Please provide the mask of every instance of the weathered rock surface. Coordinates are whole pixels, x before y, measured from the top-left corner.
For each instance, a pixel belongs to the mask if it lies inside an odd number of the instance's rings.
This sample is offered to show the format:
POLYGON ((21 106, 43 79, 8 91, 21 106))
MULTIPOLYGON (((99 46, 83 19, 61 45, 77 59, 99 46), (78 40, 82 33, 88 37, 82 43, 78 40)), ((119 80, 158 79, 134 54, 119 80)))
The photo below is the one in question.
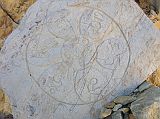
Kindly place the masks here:
MULTIPOLYGON (((10 102, 8 96, 5 94, 4 94, 3 90, 0 89, 0 113, 3 114, 1 113, 7 114, 7 115, 12 113, 10 102)), ((1 119, 1 118, 0 117, 0 119, 1 119)), ((3 118, 2 117, 2 119, 3 119, 3 118)))
POLYGON ((4 40, 8 35, 9 34, 10 34, 13 29, 13 22, 12 21, 6 13, 0 8, 0 49, 2 47, 4 40))
POLYGON ((104 0, 98 1, 90 0, 86 1, 70 0, 61 1, 43 0, 38 0, 26 14, 20 25, 7 39, 1 51, 0 58, 0 84, 10 98, 15 119, 71 119, 94 119, 99 117, 96 110, 99 110, 105 102, 109 102, 119 95, 126 95, 130 93, 160 65, 160 61, 158 61, 160 54, 160 32, 155 30, 151 21, 147 18, 139 7, 133 1, 127 0, 123 1, 115 0, 104 0))
POLYGON ((156 86, 160 87, 160 68, 159 68, 155 71, 153 71, 155 72, 151 74, 153 75, 150 75, 148 79, 146 80, 156 86))
POLYGON ((2 9, 11 17, 14 22, 19 23, 20 19, 21 19, 28 8, 29 6, 33 4, 36 0, 15 0, 17 1, 13 0, 0 0, 0 4, 1 8, 2 9))
POLYGON ((0 48, 1 48, 5 39, 19 23, 19 22, 30 5, 34 3, 37 0, 0 0, 0 48))
POLYGON ((146 90, 142 93, 139 96, 138 94, 138 99, 131 104, 131 110, 134 115, 136 118, 137 119, 160 119, 160 112, 159 114, 160 110, 160 88, 156 87, 152 87, 146 90))

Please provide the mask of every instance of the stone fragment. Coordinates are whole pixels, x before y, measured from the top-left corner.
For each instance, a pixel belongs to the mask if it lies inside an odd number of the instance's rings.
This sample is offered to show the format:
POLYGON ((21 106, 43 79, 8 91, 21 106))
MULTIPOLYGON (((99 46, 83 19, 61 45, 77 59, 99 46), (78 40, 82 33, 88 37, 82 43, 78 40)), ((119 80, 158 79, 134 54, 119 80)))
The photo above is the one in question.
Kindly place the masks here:
POLYGON ((109 102, 111 103, 108 103, 104 106, 109 109, 115 108, 114 107, 116 104, 113 102, 109 102))
POLYGON ((100 119, 102 119, 110 115, 111 115, 112 111, 113 110, 109 109, 103 108, 100 113, 100 119))
POLYGON ((120 111, 124 113, 130 112, 128 111, 131 109, 127 108, 122 108, 117 111, 120 111))
POLYGON ((115 103, 125 105, 134 101, 135 99, 136 101, 136 97, 130 96, 120 96, 118 97, 113 100, 115 103))
POLYGON ((149 83, 145 81, 146 82, 144 82, 136 89, 140 90, 138 91, 141 92, 151 87, 152 86, 151 83, 149 83))
POLYGON ((123 119, 123 116, 121 112, 119 111, 115 112, 112 114, 112 119, 123 119))
POLYGON ((156 87, 152 87, 148 89, 143 92, 144 93, 139 94, 137 100, 131 103, 131 110, 136 119, 159 119, 160 117, 160 112, 159 114, 160 110, 160 88, 156 87))
POLYGON ((118 104, 114 106, 113 111, 116 111, 122 107, 122 104, 118 104))

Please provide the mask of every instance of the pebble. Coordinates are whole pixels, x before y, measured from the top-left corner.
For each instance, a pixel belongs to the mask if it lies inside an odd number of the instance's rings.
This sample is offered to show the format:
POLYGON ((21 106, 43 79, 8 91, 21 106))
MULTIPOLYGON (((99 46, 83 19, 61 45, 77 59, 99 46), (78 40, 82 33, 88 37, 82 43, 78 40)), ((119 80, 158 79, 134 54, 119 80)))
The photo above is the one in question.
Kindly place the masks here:
POLYGON ((118 104, 114 106, 113 111, 116 111, 122 107, 122 104, 118 104))
POLYGON ((108 103, 104 106, 109 109, 113 109, 116 104, 113 102, 109 102, 111 103, 108 103))
POLYGON ((111 115, 112 111, 113 110, 109 109, 103 108, 100 113, 100 119, 102 119, 110 115, 111 115))
POLYGON ((132 102, 136 100, 136 97, 132 96, 120 96, 118 97, 113 100, 115 103, 125 105, 132 102))

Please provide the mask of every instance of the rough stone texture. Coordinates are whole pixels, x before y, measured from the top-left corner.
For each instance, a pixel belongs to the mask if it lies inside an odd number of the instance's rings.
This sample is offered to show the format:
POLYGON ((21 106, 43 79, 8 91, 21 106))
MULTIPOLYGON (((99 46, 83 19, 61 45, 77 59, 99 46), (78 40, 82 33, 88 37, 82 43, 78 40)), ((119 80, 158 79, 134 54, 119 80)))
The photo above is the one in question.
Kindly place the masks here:
POLYGON ((0 0, 0 48, 1 48, 5 39, 19 23, 20 19, 22 18, 28 7, 36 1, 37 0, 0 0))
POLYGON ((131 103, 131 110, 133 114, 136 118, 137 119, 159 119, 160 117, 160 112, 159 114, 160 110, 160 88, 156 87, 152 87, 146 90, 138 96, 138 98, 135 102, 131 103))
POLYGON ((0 0, 0 6, 9 14, 12 19, 13 20, 17 23, 19 23, 20 20, 30 5, 31 5, 37 0, 0 0))
POLYGON ((13 29, 13 25, 12 21, 4 11, 0 8, 0 48, 1 48, 5 38, 9 35, 7 34, 10 34, 13 29))
POLYGON ((152 72, 152 76, 151 74, 148 79, 146 80, 156 86, 160 87, 160 68, 158 68, 153 74, 152 72))
POLYGON ((143 10, 146 14, 153 22, 156 28, 160 29, 160 0, 135 0, 143 10))
MULTIPOLYGON (((150 14, 151 4, 151 0, 136 0, 138 1, 140 6, 144 12, 148 15, 150 14)), ((152 1, 153 1, 154 0, 152 0, 152 1)))
MULTIPOLYGON (((5 93, 4 95, 4 91, 0 89, 0 113, 4 113, 7 114, 7 115, 12 113, 10 102, 8 97, 5 93)), ((0 117, 0 119, 1 119, 1 118, 0 117)))
POLYGON ((102 0, 98 1, 94 0, 81 0, 80 2, 77 0, 54 1, 50 0, 39 0, 27 12, 20 25, 7 39, 1 51, 0 58, 0 82, 1 86, 6 92, 10 98, 15 119, 71 119, 93 119, 98 118, 97 110, 99 110, 105 102, 109 102, 116 97, 120 95, 126 95, 131 92, 140 84, 160 65, 159 56, 160 58, 160 32, 155 30, 151 21, 147 18, 139 7, 131 0, 102 0))

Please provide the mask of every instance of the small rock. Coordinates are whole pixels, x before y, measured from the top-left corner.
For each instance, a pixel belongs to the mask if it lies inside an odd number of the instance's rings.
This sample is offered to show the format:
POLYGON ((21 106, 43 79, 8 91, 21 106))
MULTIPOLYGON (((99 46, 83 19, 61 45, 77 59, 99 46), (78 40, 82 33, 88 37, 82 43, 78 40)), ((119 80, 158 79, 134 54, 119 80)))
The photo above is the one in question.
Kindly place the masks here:
POLYGON ((109 102, 111 103, 108 103, 104 106, 109 109, 113 109, 116 104, 113 102, 109 102))
POLYGON ((112 114, 112 119, 123 119, 122 113, 119 111, 115 112, 112 114))
POLYGON ((136 97, 130 96, 120 96, 118 97, 113 100, 115 103, 125 105, 132 102, 136 100, 136 97))
POLYGON ((128 111, 131 109, 127 108, 122 108, 117 111, 120 111, 124 113, 130 112, 128 111))
POLYGON ((149 83, 145 81, 145 82, 142 83, 138 88, 139 92, 141 92, 151 87, 152 85, 149 83))
POLYGON ((114 106, 113 111, 116 111, 122 107, 122 104, 118 104, 114 106))
POLYGON ((109 109, 103 108, 100 113, 100 119, 102 119, 110 115, 111 115, 112 111, 113 110, 109 109))

